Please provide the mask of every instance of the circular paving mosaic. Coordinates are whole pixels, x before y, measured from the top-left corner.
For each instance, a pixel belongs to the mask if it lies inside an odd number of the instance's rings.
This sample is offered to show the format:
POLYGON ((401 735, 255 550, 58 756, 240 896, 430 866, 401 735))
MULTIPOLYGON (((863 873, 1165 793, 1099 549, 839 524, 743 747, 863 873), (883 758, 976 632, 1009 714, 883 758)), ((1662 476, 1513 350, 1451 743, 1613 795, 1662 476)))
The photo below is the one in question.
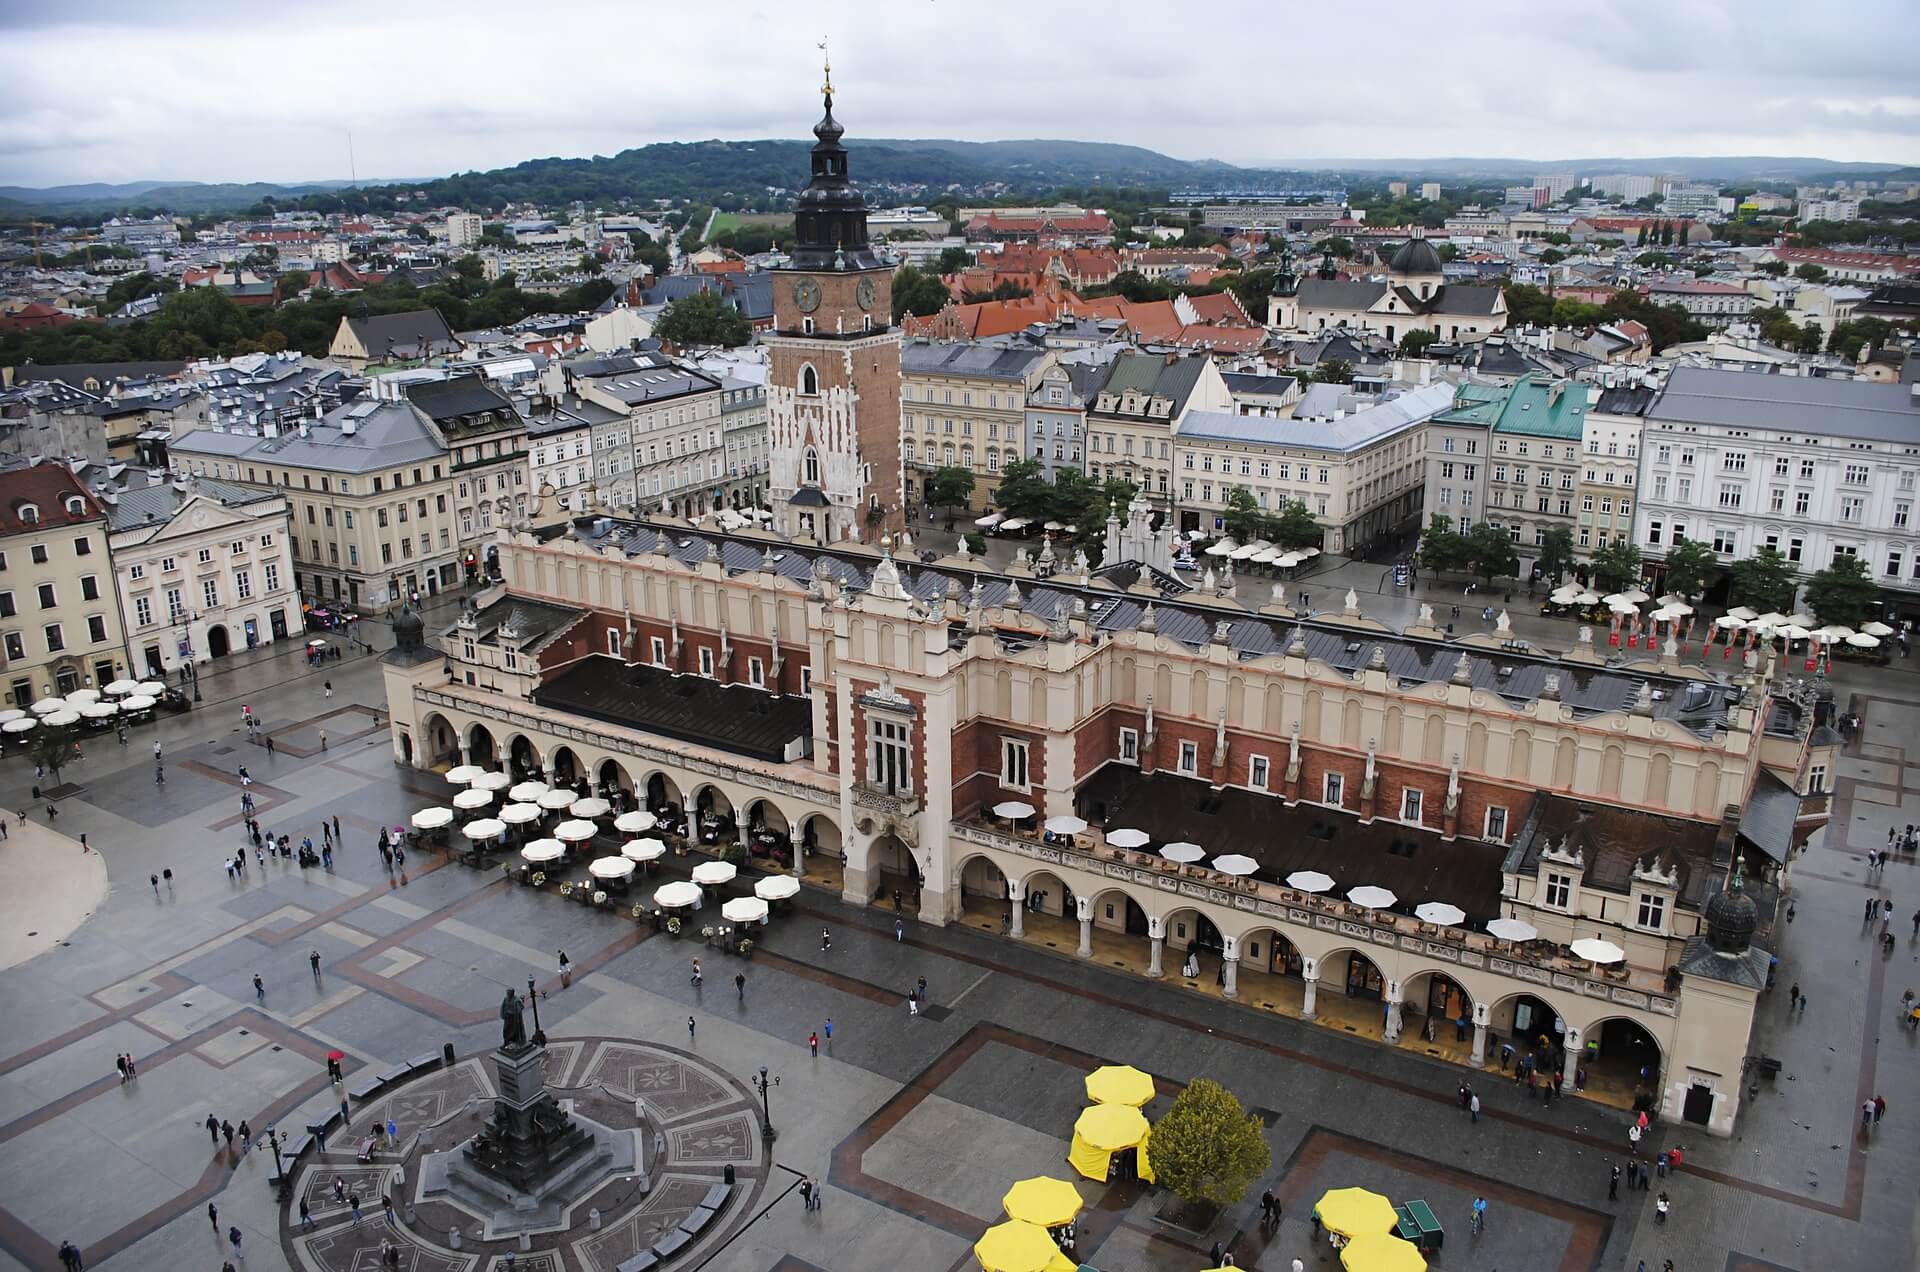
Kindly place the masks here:
POLYGON ((492 1052, 391 1085, 355 1110, 351 1127, 330 1133, 324 1157, 308 1150, 291 1170, 292 1190, 283 1207, 283 1245, 292 1266, 312 1272, 379 1272, 391 1246, 404 1272, 615 1272, 620 1264, 646 1251, 662 1252, 659 1267, 693 1263, 737 1228, 763 1187, 767 1168, 757 1099, 744 1085, 693 1055, 655 1044, 606 1036, 550 1040, 545 1057, 546 1088, 565 1108, 617 1133, 639 1130, 642 1170, 619 1172, 567 1201, 557 1222, 525 1238, 489 1239, 483 1217, 459 1202, 421 1195, 422 1157, 455 1148, 484 1125, 497 1095, 492 1052), (360 1200, 360 1221, 338 1194, 360 1200), (383 1129, 390 1118, 399 1132, 390 1145, 383 1129), (305 1200, 312 1222, 303 1226, 298 1205, 305 1200), (393 1199, 393 1218, 383 1214, 382 1197, 393 1199), (735 1171, 732 1189, 722 1189, 728 1167, 735 1171))

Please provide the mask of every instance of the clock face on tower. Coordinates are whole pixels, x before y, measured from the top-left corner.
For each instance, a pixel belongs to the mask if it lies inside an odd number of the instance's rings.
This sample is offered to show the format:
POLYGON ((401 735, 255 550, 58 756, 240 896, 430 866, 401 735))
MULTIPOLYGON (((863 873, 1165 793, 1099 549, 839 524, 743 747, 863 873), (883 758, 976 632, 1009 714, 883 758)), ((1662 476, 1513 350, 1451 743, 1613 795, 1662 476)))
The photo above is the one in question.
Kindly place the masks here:
POLYGON ((872 278, 861 279, 856 288, 855 297, 859 307, 863 310, 871 310, 876 297, 876 289, 872 278))
POLYGON ((793 299, 798 308, 804 312, 811 313, 819 307, 822 299, 822 293, 818 283, 810 279, 802 279, 794 283, 792 290, 793 299))

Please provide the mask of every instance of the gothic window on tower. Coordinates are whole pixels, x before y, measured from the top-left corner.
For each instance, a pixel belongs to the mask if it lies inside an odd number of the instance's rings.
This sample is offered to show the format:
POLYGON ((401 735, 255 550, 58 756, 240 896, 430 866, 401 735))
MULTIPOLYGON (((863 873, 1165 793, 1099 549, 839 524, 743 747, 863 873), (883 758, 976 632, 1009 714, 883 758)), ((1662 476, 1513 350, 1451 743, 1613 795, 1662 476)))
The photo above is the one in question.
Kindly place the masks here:
POLYGON ((813 396, 819 394, 818 377, 814 367, 807 365, 802 368, 800 379, 800 393, 807 396, 813 396))
POLYGON ((820 481, 820 468, 817 452, 809 447, 804 453, 803 460, 803 478, 807 483, 817 485, 820 481))

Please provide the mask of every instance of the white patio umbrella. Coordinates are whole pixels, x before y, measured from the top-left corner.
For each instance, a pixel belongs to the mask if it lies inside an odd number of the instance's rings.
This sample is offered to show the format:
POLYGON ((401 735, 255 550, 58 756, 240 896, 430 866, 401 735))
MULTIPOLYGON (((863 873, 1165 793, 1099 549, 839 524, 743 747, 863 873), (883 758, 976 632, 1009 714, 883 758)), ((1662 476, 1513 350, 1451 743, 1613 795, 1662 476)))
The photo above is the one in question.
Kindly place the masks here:
POLYGON ((1674 600, 1672 601, 1662 601, 1660 608, 1661 612, 1682 616, 1689 615, 1695 612, 1694 607, 1682 601, 1674 600))
POLYGON ((1287 552, 1280 555, 1274 559, 1274 565, 1283 568, 1293 568, 1302 563, 1306 558, 1297 552, 1287 552))
POLYGON ((1258 541, 1236 548, 1229 555, 1231 560, 1239 561, 1248 560, 1256 556, 1271 545, 1265 541, 1258 541))
POLYGON ((1623 615, 1637 612, 1638 607, 1637 603, 1628 601, 1623 598, 1616 597, 1607 601, 1608 608, 1614 613, 1623 615))
POLYGON ((472 840, 479 841, 496 839, 505 832, 505 824, 497 818, 478 818, 462 826, 462 833, 472 840))
POLYGON ((1462 923, 1466 917, 1464 911, 1457 907, 1447 903, 1437 902, 1426 902, 1417 907, 1415 913, 1419 920, 1441 926, 1456 926, 1462 923))
POLYGON ((654 903, 664 909, 674 909, 698 906, 704 898, 698 885, 685 881, 676 881, 662 885, 654 890, 653 897, 654 903))
POLYGON ((1205 858, 1206 852, 1200 845, 1188 842, 1175 842, 1161 846, 1160 854, 1169 860, 1184 864, 1197 862, 1205 858))
POLYGON ((1816 638, 1829 642, 1841 640, 1854 634, 1853 629, 1841 624, 1830 624, 1814 630, 1813 634, 1816 638))
POLYGON ((1238 544, 1229 537, 1219 540, 1204 550, 1205 554, 1211 556, 1229 556, 1238 549, 1238 544))
POLYGON ((1601 598, 1599 594, 1590 590, 1580 592, 1573 603, 1584 605, 1592 605, 1600 602, 1601 598))
POLYGON ((471 783, 472 789, 494 792, 501 791, 512 785, 512 777, 507 773, 495 771, 488 771, 473 779, 471 783))
POLYGON ((1303 557, 1309 558, 1314 557, 1322 554, 1322 549, 1315 547, 1309 547, 1298 550, 1303 557))
POLYGON ((568 808, 572 817, 590 820, 606 814, 611 811, 611 805, 607 800, 597 797, 585 797, 577 800, 568 808))
POLYGON ((538 796, 536 802, 541 808, 551 811, 567 809, 580 798, 572 789, 562 788, 553 788, 538 796))
POLYGON ((27 717, 27 711, 15 708, 0 710, 0 725, 27 717))
POLYGON ((166 691, 166 686, 163 680, 145 680, 137 683, 136 692, 143 695, 157 697, 162 696, 166 691))
POLYGON ((67 705, 65 699, 60 697, 46 697, 32 703, 29 709, 35 714, 43 716, 64 710, 67 705))
POLYGON ((1556 590, 1550 594, 1550 600, 1558 604, 1571 604, 1580 596, 1582 589, 1577 585, 1570 585, 1556 590))
POLYGON ((532 864, 542 864, 559 860, 565 856, 566 847, 556 839, 537 839, 523 847, 520 854, 524 860, 532 864))
POLYGON ((1748 621, 1755 620, 1759 616, 1752 608, 1741 606, 1726 611, 1729 616, 1748 621))
POLYGON ((86 704, 80 708, 80 714, 89 719, 103 719, 110 718, 118 713, 120 709, 117 703, 101 703, 97 702, 86 704))
POLYGON ((1757 617, 1753 621, 1757 626, 1762 625, 1775 628, 1786 625, 1790 621, 1788 617, 1775 611, 1770 611, 1757 617))
POLYGON ((500 821, 513 825, 527 824, 537 821, 542 815, 542 811, 534 804, 521 802, 509 804, 500 809, 497 815, 500 821))
POLYGON ((1004 513, 996 511, 975 519, 974 525, 984 528, 990 528, 999 524, 1004 518, 1004 513))
POLYGON ((78 723, 81 717, 78 712, 69 709, 55 712, 43 717, 43 722, 50 727, 66 727, 78 723))
POLYGON ((1673 607, 1662 607, 1652 612, 1649 616, 1652 620, 1659 622, 1673 622, 1684 616, 1686 611, 1685 607, 1677 609, 1673 607))
POLYGON ((119 696, 133 693, 138 690, 138 682, 126 679, 118 679, 105 686, 104 692, 110 695, 119 696))
POLYGON ((1250 558, 1252 564, 1270 564, 1280 559, 1284 554, 1278 549, 1269 547, 1261 550, 1250 558))
POLYGON ((492 792, 473 789, 467 789, 456 793, 452 800, 454 807, 463 810, 477 810, 491 806, 494 798, 492 792))
POLYGON ((1636 604, 1644 602, 1650 599, 1649 594, 1637 588, 1626 589, 1618 595, 1636 604))
POLYGON ((1214 858, 1210 864, 1213 869, 1222 873, 1235 876, 1246 876, 1254 874, 1259 868, 1259 863, 1254 859, 1244 855, 1230 854, 1214 858))
POLYGON ((754 889, 755 895, 761 899, 768 901, 787 899, 797 895, 800 889, 800 882, 791 875, 776 875, 763 878, 756 882, 754 889))
POLYGON ((488 771, 479 766, 470 764, 462 764, 449 769, 445 776, 448 782, 458 785, 468 785, 488 771))
POLYGON ((1033 816, 1035 811, 1032 805, 1019 801, 1005 801, 994 806, 993 811, 994 815, 1011 820, 1018 820, 1033 816))
POLYGON ((1150 836, 1137 829, 1124 828, 1105 833, 1105 841, 1109 846, 1126 849, 1132 849, 1145 846, 1150 840, 1150 836))
POLYGON ((617 831, 628 834, 638 834, 654 828, 658 822, 652 813, 642 810, 636 810, 620 814, 615 818, 614 826, 617 831))
POLYGON ((630 860, 641 862, 656 860, 666 853, 666 845, 660 840, 653 837, 630 841, 623 845, 621 851, 622 855, 630 860))
POLYGON ((733 864, 721 861, 705 861, 694 867, 692 875, 693 882, 706 886, 720 886, 732 881, 738 872, 733 864))
POLYGON ((1788 617, 1788 622, 1795 625, 1811 628, 1817 620, 1810 614, 1804 611, 1797 611, 1788 617))
POLYGON ((125 697, 122 701, 122 708, 127 712, 153 709, 157 700, 154 697, 142 694, 125 697))
POLYGON ((24 717, 11 720, 0 726, 0 731, 11 734, 22 734, 38 726, 38 720, 32 717, 24 717))
POLYGON ((1775 629, 1775 635, 1791 640, 1805 640, 1811 636, 1812 632, 1806 627, 1790 623, 1775 629))
POLYGON ((1896 630, 1891 626, 1878 620, 1874 620, 1863 624, 1859 630, 1865 634, 1877 637, 1883 637, 1894 635, 1896 630))
POLYGON ((1396 895, 1388 889, 1370 885, 1353 888, 1347 894, 1347 899, 1353 904, 1370 909, 1386 908, 1392 906, 1397 899, 1396 895))
POLYGON ((1312 894, 1326 893, 1336 885, 1330 876, 1318 871, 1299 871, 1289 875, 1286 880, 1287 887, 1312 894))
POLYGON ((1504 918, 1494 920, 1488 923, 1486 929, 1489 934, 1500 940, 1514 942, 1525 942, 1535 940, 1538 934, 1534 926, 1524 921, 1513 918, 1504 918))
POLYGON ((1875 636, 1860 632, 1845 638, 1845 643, 1850 646, 1858 648, 1872 648, 1877 646, 1882 642, 1875 636))
POLYGON ((1730 614, 1719 616, 1714 621, 1714 626, 1724 630, 1734 631, 1743 630, 1749 625, 1749 621, 1730 614))
POLYGON ((634 862, 622 856, 609 856, 596 859, 589 864, 589 873, 596 878, 611 880, 629 878, 634 872, 636 867, 634 862))
POLYGON ((1597 938, 1588 938, 1572 942, 1570 948, 1575 957, 1599 964, 1610 964, 1624 961, 1624 950, 1611 942, 1597 938))
POLYGON ((591 822, 579 820, 563 821, 554 831, 554 837, 565 842, 583 842, 592 838, 596 832, 596 828, 591 822))
POLYGON ((544 781, 530 780, 518 783, 512 786, 508 793, 509 798, 515 802, 534 803, 551 788, 544 781))
POLYGON ((70 706, 78 707, 98 701, 101 696, 97 690, 83 688, 71 692, 65 695, 66 700, 70 706))
POLYGON ((1051 833, 1061 835, 1072 835, 1082 833, 1088 828, 1088 823, 1083 819, 1069 814, 1050 818, 1044 823, 1044 828, 1051 833))
POLYGON ((764 923, 768 916, 768 902, 758 897, 741 897, 730 899, 723 904, 721 911, 723 918, 729 922, 739 924, 764 923))

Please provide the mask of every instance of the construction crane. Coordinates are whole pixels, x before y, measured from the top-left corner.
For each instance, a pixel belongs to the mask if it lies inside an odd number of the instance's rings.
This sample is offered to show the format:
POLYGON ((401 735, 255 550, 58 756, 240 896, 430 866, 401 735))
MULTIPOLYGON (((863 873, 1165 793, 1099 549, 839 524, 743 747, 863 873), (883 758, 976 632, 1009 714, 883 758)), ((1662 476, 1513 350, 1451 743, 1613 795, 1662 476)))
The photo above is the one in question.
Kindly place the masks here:
POLYGON ((43 228, 53 228, 53 223, 30 219, 29 224, 32 231, 36 268, 43 268, 40 232, 43 228))

